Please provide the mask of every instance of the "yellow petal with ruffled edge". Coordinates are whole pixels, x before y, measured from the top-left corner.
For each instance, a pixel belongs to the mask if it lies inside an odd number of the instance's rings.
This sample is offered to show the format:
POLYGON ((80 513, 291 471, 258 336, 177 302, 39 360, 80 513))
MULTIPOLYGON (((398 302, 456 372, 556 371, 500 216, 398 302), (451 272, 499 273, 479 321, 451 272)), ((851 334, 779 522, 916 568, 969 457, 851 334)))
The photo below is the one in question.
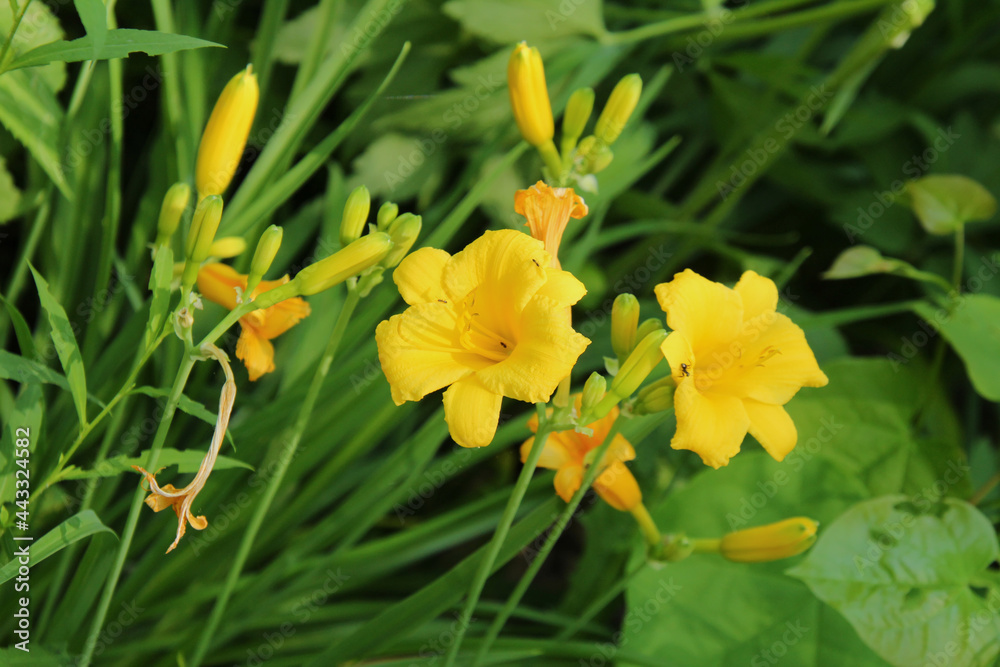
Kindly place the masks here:
POLYGON ((717 468, 727 464, 731 457, 738 453, 750 423, 742 402, 739 398, 697 392, 692 382, 682 382, 675 391, 675 412, 677 420, 677 429, 671 443, 671 448, 695 451, 707 465, 717 468))
POLYGON ((597 477, 594 483, 594 488, 598 495, 614 508, 621 511, 628 511, 639 505, 642 501, 641 491, 633 475, 624 464, 619 461, 615 461, 597 477))
POLYGON ((661 344, 661 351, 671 368, 672 374, 678 383, 686 381, 690 379, 695 368, 696 360, 689 341, 681 332, 674 331, 667 336, 661 344))
POLYGON ((509 317, 523 309, 530 299, 547 280, 546 268, 549 264, 549 256, 542 247, 542 243, 525 234, 512 230, 486 231, 463 250, 455 254, 444 268, 443 281, 445 289, 453 300, 462 300, 475 290, 478 302, 508 305, 509 312, 501 314, 509 317))
POLYGON ((797 441, 797 430, 794 423, 784 407, 751 400, 744 400, 743 404, 750 421, 749 432, 775 460, 782 461, 794 448, 797 441))
POLYGON ((255 381, 264 374, 271 372, 275 369, 274 360, 274 349, 270 341, 256 334, 252 327, 244 326, 236 345, 236 355, 246 366, 251 381, 255 381))
POLYGON ((559 305, 568 307, 575 304, 586 295, 587 290, 583 283, 567 271, 549 268, 546 272, 547 280, 537 291, 536 295, 549 297, 559 305))
POLYGON ((268 339, 272 339, 282 334, 306 317, 311 313, 310 305, 302 298, 294 297, 283 301, 262 311, 263 316, 261 325, 255 327, 257 334, 268 339))
POLYGON ((520 331, 514 348, 507 359, 480 370, 478 374, 482 381, 491 391, 523 401, 535 403, 547 401, 562 379, 569 375, 577 360, 591 341, 575 331, 568 322, 564 309, 547 297, 538 296, 531 299, 520 318, 520 331))
POLYGON ((673 330, 682 333, 690 343, 696 356, 726 345, 739 333, 743 320, 743 310, 741 298, 732 290, 719 283, 708 280, 688 269, 675 275, 671 282, 657 285, 655 291, 659 304, 666 313, 668 326, 673 330))
POLYGON ((489 445, 492 440, 498 425, 502 396, 491 391, 481 383, 475 375, 471 375, 449 386, 443 397, 445 417, 451 436, 456 443, 464 447, 481 447, 489 445))
POLYGON ((393 272, 393 280, 406 304, 414 305, 436 301, 440 299, 448 299, 443 287, 443 271, 451 256, 443 250, 432 248, 422 248, 406 256, 393 272))
POLYGON ((743 306, 743 320, 746 321, 768 312, 774 312, 777 307, 779 295, 775 283, 771 280, 761 276, 753 271, 745 271, 733 289, 740 296, 743 306))
POLYGON ((466 351, 460 344, 458 326, 454 309, 449 305, 433 302, 412 306, 403 313, 380 323, 376 329, 376 339, 381 367, 389 382, 394 402, 399 405, 408 400, 419 400, 428 394, 464 378, 476 370, 488 366, 491 361, 466 351))

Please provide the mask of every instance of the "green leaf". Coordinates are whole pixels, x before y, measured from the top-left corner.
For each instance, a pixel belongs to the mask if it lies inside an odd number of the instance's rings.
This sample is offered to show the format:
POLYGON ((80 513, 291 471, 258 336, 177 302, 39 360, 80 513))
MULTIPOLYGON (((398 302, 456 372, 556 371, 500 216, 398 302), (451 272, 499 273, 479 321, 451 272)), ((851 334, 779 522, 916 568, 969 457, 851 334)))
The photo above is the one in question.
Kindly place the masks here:
POLYGON ((87 395, 85 370, 83 362, 72 327, 63 308, 51 293, 45 279, 29 264, 37 287, 41 303, 47 314, 51 329, 51 337, 66 376, 81 425, 87 423, 86 409, 87 395))
POLYGON ((991 522, 969 503, 949 498, 937 503, 898 494, 864 502, 852 508, 821 533, 819 540, 803 562, 789 571, 790 575, 804 580, 816 596, 842 613, 868 645, 891 664, 906 667, 913 665, 940 664, 941 655, 951 664, 973 667, 991 665, 1000 650, 1000 619, 971 587, 981 584, 980 576, 1000 554, 996 535, 991 522))
POLYGON ((967 222, 989 220, 996 213, 997 201, 989 191, 977 182, 967 177, 959 175, 932 175, 906 183, 906 192, 909 196, 911 207, 926 231, 933 234, 944 235, 952 233, 967 222))
POLYGON ((22 195, 20 190, 16 186, 9 172, 6 167, 6 161, 0 156, 0 224, 7 222, 19 215, 22 195))
POLYGON ((173 253, 170 247, 161 246, 157 251, 149 281, 148 286, 152 294, 149 316, 145 331, 145 348, 149 348, 159 334, 165 322, 170 300, 170 287, 173 276, 173 253))
POLYGON ((603 21, 601 0, 506 0, 454 0, 444 5, 444 12, 457 21, 472 34, 497 44, 508 44, 523 40, 533 43, 573 35, 603 36, 606 32, 603 21))
MULTIPOLYGON (((47 558, 73 543, 96 533, 105 531, 113 533, 111 529, 104 525, 93 511, 88 509, 81 512, 66 520, 37 540, 30 542, 22 542, 17 546, 29 546, 29 567, 33 567, 47 558)), ((12 579, 17 573, 21 563, 15 558, 0 568, 0 584, 12 579)))
POLYGON ((87 36, 92 38, 92 51, 94 60, 100 59, 99 55, 107 39, 108 30, 107 21, 107 11, 102 0, 74 0, 74 4, 86 31, 87 36))
POLYGON ((106 42, 95 54, 94 41, 90 35, 75 40, 54 42, 34 49, 16 58, 8 68, 12 70, 41 65, 53 62, 76 62, 95 59, 99 60, 128 57, 130 53, 141 52, 154 56, 184 50, 208 47, 222 47, 220 44, 188 36, 153 31, 130 29, 108 30, 106 42))
POLYGON ((962 297, 949 309, 935 307, 928 303, 921 303, 915 306, 915 312, 939 331, 965 363, 966 371, 976 391, 985 398, 992 401, 1000 401, 1000 299, 987 294, 972 294, 962 297))
MULTIPOLYGON (((865 647, 844 620, 820 603, 802 583, 782 574, 792 560, 756 564, 732 563, 715 554, 696 555, 661 568, 645 567, 631 580, 627 588, 622 645, 648 656, 668 656, 671 667, 769 665, 779 650, 784 664, 800 667, 821 666, 881 667, 885 664, 865 647)), ((724 469, 703 471, 651 512, 663 532, 681 532, 693 537, 712 538, 737 529, 762 525, 793 516, 810 516, 825 525, 855 503, 868 497, 863 484, 828 461, 815 457, 800 467, 778 462, 760 451, 739 453, 724 469)), ((645 552, 638 544, 633 555, 633 565, 639 565, 645 552)))
POLYGON ((17 308, 0 295, 0 301, 4 306, 11 320, 22 356, 31 359, 36 358, 37 355, 31 331, 23 317, 17 308))
MULTIPOLYGON (((18 55, 40 46, 65 38, 65 34, 56 16, 45 2, 32 2, 25 11, 19 28, 5 62, 9 64, 18 55)), ((52 94, 57 93, 66 85, 66 65, 62 63, 52 63, 31 71, 29 76, 33 83, 42 81, 52 94)), ((0 39, 5 39, 13 26, 13 19, 17 12, 13 10, 9 12, 0 12, 0 39)))
POLYGON ((52 90, 33 81, 27 72, 7 71, 0 78, 0 121, 28 150, 66 197, 72 201, 73 193, 66 180, 58 149, 60 132, 64 114, 55 99, 52 90))
POLYGON ((846 279, 881 273, 895 274, 912 279, 932 283, 940 287, 946 291, 950 291, 951 286, 944 278, 933 273, 923 271, 902 260, 883 257, 880 251, 870 246, 858 245, 845 250, 836 258, 830 268, 821 276, 826 279, 846 279))
MULTIPOLYGON (((116 476, 124 472, 134 472, 132 466, 143 466, 149 457, 145 451, 134 457, 122 456, 107 459, 91 470, 83 470, 73 466, 69 467, 59 476, 59 480, 85 479, 116 476)), ((161 468, 177 465, 179 474, 197 473, 206 452, 192 449, 182 450, 163 448, 156 463, 161 468)), ((219 455, 216 460, 214 470, 237 468, 253 470, 252 466, 236 459, 219 455)))

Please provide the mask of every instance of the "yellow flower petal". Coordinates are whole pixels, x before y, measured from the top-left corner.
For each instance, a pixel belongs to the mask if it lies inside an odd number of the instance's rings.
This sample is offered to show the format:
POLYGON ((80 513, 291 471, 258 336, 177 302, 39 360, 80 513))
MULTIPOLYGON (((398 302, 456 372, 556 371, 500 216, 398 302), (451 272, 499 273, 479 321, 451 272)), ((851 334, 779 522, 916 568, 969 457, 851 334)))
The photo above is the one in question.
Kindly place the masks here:
MULTIPOLYGON (((572 446, 566 441, 561 433, 552 433, 547 438, 538 463, 539 467, 556 470, 566 465, 572 464, 575 458, 572 446)), ((520 455, 522 463, 527 460, 535 440, 533 435, 523 443, 520 449, 520 455)))
POLYGON ((570 218, 581 219, 588 213, 588 209, 582 198, 571 188, 552 188, 542 181, 538 181, 534 186, 524 190, 518 190, 515 194, 515 212, 525 217, 533 238, 543 241, 545 250, 551 255, 552 267, 560 268, 557 256, 562 237, 570 218))
POLYGON ((667 336, 661 345, 661 351, 671 368, 672 374, 678 383, 682 382, 691 377, 695 367, 695 357, 688 340, 681 332, 675 331, 667 336))
POLYGON ((642 500, 641 491, 634 477, 627 467, 619 461, 615 461, 597 477, 594 483, 594 488, 598 495, 614 508, 621 511, 627 511, 639 505, 642 500))
POLYGON ((676 275, 671 282, 657 285, 655 291, 658 301, 667 315, 667 322, 670 328, 683 334, 691 343, 695 356, 700 357, 703 353, 728 345, 740 331, 743 319, 743 309, 741 299, 737 293, 721 284, 708 280, 688 269, 676 275))
POLYGON ((692 382, 681 382, 675 393, 675 411, 677 419, 677 429, 671 443, 671 448, 695 451, 707 465, 717 468, 727 464, 730 458, 738 452, 749 427, 749 419, 740 399, 734 397, 699 393, 692 382))
POLYGON ((536 296, 527 304, 520 318, 520 330, 515 348, 506 359, 479 371, 478 376, 491 391, 520 400, 534 403, 547 401, 562 379, 569 375, 577 360, 590 341, 572 329, 562 308, 548 297, 536 296))
POLYGON ((309 304, 298 296, 285 300, 260 312, 263 316, 261 325, 254 327, 257 335, 267 339, 272 339, 282 334, 310 314, 311 310, 309 304))
POLYGON ((750 420, 749 431, 772 457, 778 461, 782 461, 795 447, 797 440, 797 430, 791 418, 783 407, 748 399, 743 402, 744 407, 750 420))
POLYGON ((535 294, 548 297, 560 305, 568 307, 577 303, 587 292, 586 287, 571 272, 550 268, 546 270, 547 280, 535 294))
POLYGON ((445 266, 452 257, 443 250, 432 248, 422 248, 406 256, 393 272, 393 279, 403 299, 410 305, 425 303, 447 298, 443 285, 442 275, 445 266))
POLYGON ((430 393, 464 378, 477 369, 489 365, 489 360, 468 352, 461 346, 455 310, 449 305, 434 302, 412 306, 403 313, 380 323, 376 330, 376 338, 381 366, 390 385, 394 402, 399 405, 406 401, 417 401, 430 393))
POLYGON ((772 280, 761 276, 753 271, 746 271, 734 287, 734 291, 740 296, 743 304, 743 319, 746 321, 765 313, 776 311, 779 296, 776 286, 772 280))
MULTIPOLYGON (((629 441, 621 434, 617 434, 612 441, 601 462, 601 467, 608 467, 617 463, 634 460, 636 455, 633 447, 629 441)), ((596 449, 603 441, 603 436, 599 439, 593 438, 593 445, 590 449, 596 449)))
POLYGON ((569 502, 582 483, 583 469, 581 465, 570 465, 560 468, 557 472, 554 479, 554 485, 557 493, 565 502, 569 502))
POLYGON ((251 381, 255 381, 261 376, 274 370, 275 366, 273 361, 274 355, 273 345, 265 338, 257 335, 252 327, 244 326, 237 342, 236 355, 246 366, 251 381))
POLYGON ((238 305, 236 287, 243 288, 246 284, 246 277, 238 273, 235 269, 228 265, 220 263, 206 264, 199 269, 197 277, 198 291, 206 298, 230 310, 234 309, 238 305))
POLYGON ((477 302, 508 305, 508 312, 500 313, 500 317, 511 317, 525 307, 528 301, 547 280, 546 268, 549 264, 550 258, 540 242, 523 233, 512 230, 486 231, 481 237, 453 256, 444 269, 443 280, 445 289, 453 300, 462 301, 474 291, 477 302))
POLYGON ((445 417, 451 435, 457 444, 464 447, 481 447, 489 445, 492 440, 498 425, 502 396, 491 391, 481 383, 475 375, 471 375, 449 386, 443 397, 445 417))

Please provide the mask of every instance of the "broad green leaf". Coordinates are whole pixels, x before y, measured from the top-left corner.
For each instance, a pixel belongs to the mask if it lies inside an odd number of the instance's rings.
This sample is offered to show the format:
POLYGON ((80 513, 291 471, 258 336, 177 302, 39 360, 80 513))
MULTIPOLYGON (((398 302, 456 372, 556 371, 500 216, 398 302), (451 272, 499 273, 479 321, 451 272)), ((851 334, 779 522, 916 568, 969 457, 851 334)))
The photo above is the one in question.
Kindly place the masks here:
MULTIPOLYGON (((148 457, 145 451, 134 457, 120 456, 108 459, 98 464, 97 468, 90 470, 84 470, 72 466, 59 476, 60 480, 84 479, 115 476, 125 472, 135 472, 131 466, 144 466, 148 457)), ((177 465, 179 474, 195 473, 199 468, 205 455, 205 451, 192 449, 180 450, 169 448, 163 448, 157 460, 157 467, 162 468, 177 465)), ((215 470, 238 468, 253 470, 252 466, 241 461, 221 455, 216 458, 215 470)))
POLYGON ((966 371, 974 387, 979 394, 991 401, 1000 401, 1000 298, 985 294, 972 294, 961 297, 950 310, 936 307, 928 303, 917 304, 915 312, 939 331, 965 363, 966 371))
POLYGON ((0 156, 0 224, 7 222, 14 218, 20 213, 21 196, 21 192, 15 185, 11 176, 6 167, 6 161, 0 156))
POLYGON ((0 350, 0 378, 21 383, 44 383, 57 385, 64 389, 69 390, 69 384, 64 377, 40 363, 23 357, 4 350, 0 350))
POLYGON ((36 81, 26 72, 9 71, 0 76, 0 121, 26 148, 68 199, 72 199, 72 192, 66 180, 58 146, 64 114, 55 99, 53 93, 44 82, 36 81))
POLYGON ((997 201, 989 191, 977 182, 967 177, 959 175, 931 175, 908 183, 906 189, 913 210, 923 226, 929 233, 943 235, 952 233, 959 227, 969 222, 987 220, 993 217, 997 208, 997 201))
MULTIPOLYGON (((31 2, 25 12, 6 60, 8 64, 19 54, 24 53, 37 47, 66 38, 58 19, 45 2, 31 2)), ((66 84, 66 65, 62 63, 52 63, 28 73, 30 80, 41 80, 52 93, 58 93, 66 84)), ((15 11, 0 13, 0 39, 5 39, 12 27, 15 11)))
POLYGON ((936 503, 924 498, 895 495, 863 502, 852 508, 826 529, 806 559, 787 573, 804 581, 819 598, 842 613, 868 645, 891 664, 901 667, 946 662, 971 667, 991 665, 1000 650, 1000 619, 992 610, 1000 592, 993 590, 989 603, 972 589, 983 585, 981 575, 1000 554, 996 534, 990 521, 974 507, 965 502, 949 498, 936 503))
POLYGON ((153 56, 184 50, 208 47, 221 47, 222 45, 193 37, 154 31, 130 29, 117 29, 108 31, 105 44, 95 53, 93 38, 89 35, 75 40, 54 42, 34 49, 17 57, 11 64, 9 70, 42 65, 53 62, 77 62, 85 60, 98 59, 127 58, 131 53, 140 52, 153 56))
POLYGON ((145 331, 145 347, 149 348, 160 332, 165 322, 170 300, 170 286, 173 276, 173 252, 168 246, 162 246, 158 249, 150 277, 148 286, 152 294, 149 316, 145 331))
MULTIPOLYGON (((632 579, 626 591, 622 646, 649 656, 669 656, 670 667, 728 667, 732 665, 771 665, 776 655, 795 667, 884 667, 885 663, 867 649, 844 620, 820 603, 801 582, 782 574, 793 560, 754 564, 732 563, 715 554, 699 555, 659 568, 647 566, 632 579)), ((706 470, 658 507, 650 508, 659 528, 666 533, 682 532, 691 537, 712 538, 737 529, 762 525, 793 516, 810 516, 824 526, 852 505, 868 496, 863 484, 828 461, 814 457, 800 468, 775 461, 762 451, 739 453, 725 469, 706 470)), ((632 566, 640 564, 644 549, 636 544, 632 566)))
POLYGON ((603 21, 601 0, 506 0, 454 0, 444 5, 444 12, 453 18, 474 35, 498 44, 508 44, 523 40, 533 43, 571 35, 603 36, 606 32, 603 21))
POLYGON ((349 188, 361 183, 369 184, 373 197, 381 196, 393 200, 409 200, 426 187, 436 187, 440 182, 440 175, 445 163, 442 146, 430 138, 407 137, 399 134, 386 134, 372 141, 364 152, 351 163, 356 176, 348 182, 349 188))
POLYGON ((87 399, 86 378, 83 362, 72 327, 63 308, 51 293, 47 283, 34 267, 29 265, 35 280, 42 306, 46 311, 51 328, 51 337, 65 374, 81 424, 87 423, 86 406, 87 399))
MULTIPOLYGON (((217 414, 210 411, 200 403, 181 393, 179 399, 178 406, 182 411, 207 423, 214 426, 217 421, 217 414)), ((152 397, 166 400, 170 394, 168 390, 144 386, 142 387, 133 388, 129 393, 139 393, 152 397)), ((231 431, 227 429, 226 436, 227 440, 235 447, 231 431)))
MULTIPOLYGON (((47 558, 73 543, 98 532, 106 531, 113 534, 112 530, 103 524, 93 510, 87 509, 66 520, 37 540, 17 543, 18 547, 23 546, 28 546, 29 554, 29 567, 33 567, 47 558)), ((17 557, 0 567, 0 585, 11 579, 17 574, 21 564, 17 557)))
POLYGON ((843 279, 859 277, 879 273, 888 273, 935 284, 947 291, 951 289, 950 284, 943 278, 933 273, 920 270, 905 261, 892 258, 884 258, 879 250, 870 246, 858 245, 845 250, 836 258, 830 268, 822 276, 826 279, 843 279))
POLYGON ((31 331, 23 317, 17 308, 0 295, 0 301, 4 306, 13 326, 20 350, 22 356, 29 359, 34 359, 37 355, 31 331))
POLYGON ((107 21, 107 11, 102 0, 74 0, 74 4, 86 31, 87 36, 92 38, 92 51, 94 60, 100 59, 100 53, 107 39, 108 30, 107 21))

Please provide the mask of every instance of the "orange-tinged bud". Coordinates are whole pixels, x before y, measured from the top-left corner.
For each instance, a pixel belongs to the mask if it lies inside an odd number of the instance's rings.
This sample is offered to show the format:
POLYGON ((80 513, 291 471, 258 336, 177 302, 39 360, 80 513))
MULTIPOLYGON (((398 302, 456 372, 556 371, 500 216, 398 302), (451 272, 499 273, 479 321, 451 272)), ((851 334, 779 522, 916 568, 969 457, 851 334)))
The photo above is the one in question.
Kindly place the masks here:
POLYGON ((554 134, 554 124, 541 56, 536 48, 529 47, 523 42, 516 46, 511 56, 508 67, 508 82, 511 104, 515 120, 524 139, 537 148, 552 141, 554 134))
POLYGON ((210 195, 221 195, 229 185, 240 161, 252 126, 259 99, 259 86, 250 64, 246 69, 234 76, 224 88, 212 112, 204 131, 198 153, 196 168, 196 185, 200 199, 210 195))
POLYGON ((796 517, 770 524, 726 534, 721 540, 719 547, 720 554, 729 560, 737 562, 766 562, 795 556, 807 550, 817 539, 818 523, 810 518, 796 517))

